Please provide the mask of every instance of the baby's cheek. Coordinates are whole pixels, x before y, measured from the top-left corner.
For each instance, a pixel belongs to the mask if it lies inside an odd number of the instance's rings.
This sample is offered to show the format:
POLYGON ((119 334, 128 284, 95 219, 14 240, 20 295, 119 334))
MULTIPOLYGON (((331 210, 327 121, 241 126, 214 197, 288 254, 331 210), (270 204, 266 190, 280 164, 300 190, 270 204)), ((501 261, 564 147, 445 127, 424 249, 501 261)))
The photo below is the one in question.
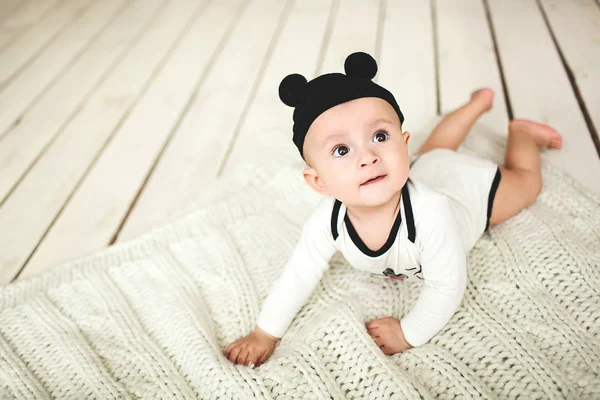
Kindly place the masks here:
POLYGON ((335 186, 336 198, 345 203, 354 203, 357 196, 358 189, 356 184, 350 179, 349 179, 341 174, 334 178, 336 183, 335 186))

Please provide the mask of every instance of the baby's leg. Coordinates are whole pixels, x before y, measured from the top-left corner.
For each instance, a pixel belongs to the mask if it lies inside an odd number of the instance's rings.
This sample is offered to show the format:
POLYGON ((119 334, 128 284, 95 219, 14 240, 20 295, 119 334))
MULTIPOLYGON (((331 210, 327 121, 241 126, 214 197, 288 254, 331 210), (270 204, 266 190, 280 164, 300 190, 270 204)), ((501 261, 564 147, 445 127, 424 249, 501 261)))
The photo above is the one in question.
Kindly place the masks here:
POLYGON ((494 93, 492 89, 486 88, 475 91, 472 93, 470 101, 458 109, 447 115, 444 118, 437 126, 419 150, 418 153, 423 153, 436 148, 446 148, 456 150, 462 142, 477 119, 484 113, 491 109, 493 102, 494 93))
POLYGON ((501 178, 493 204, 492 213, 490 220, 490 225, 498 224, 517 214, 523 209, 534 203, 542 187, 541 167, 539 147, 558 149, 562 148, 562 137, 553 129, 544 125, 525 120, 512 120, 509 125, 508 143, 505 158, 505 167, 501 169, 501 178))

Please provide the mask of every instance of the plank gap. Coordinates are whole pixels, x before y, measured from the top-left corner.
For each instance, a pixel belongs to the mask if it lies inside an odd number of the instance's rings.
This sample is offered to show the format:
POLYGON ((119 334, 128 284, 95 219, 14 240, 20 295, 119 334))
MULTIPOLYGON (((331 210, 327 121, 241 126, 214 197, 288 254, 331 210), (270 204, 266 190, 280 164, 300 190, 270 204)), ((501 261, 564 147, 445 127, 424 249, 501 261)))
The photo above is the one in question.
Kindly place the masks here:
MULTIPOLYGON (((71 26, 71 21, 69 20, 49 38, 47 39, 45 43, 27 58, 7 77, 5 81, 0 84, 0 90, 10 85, 30 63, 36 59, 61 35, 71 26)), ((73 19, 77 18, 85 11, 92 6, 91 2, 73 15, 73 19)), ((19 37, 15 37, 3 50, 9 47, 11 43, 16 41, 19 37)), ((46 14, 43 19, 49 18, 46 14)), ((48 14, 50 14, 49 10, 48 14)))
MULTIPOLYGON (((339 8, 339 0, 334 0, 331 6, 330 15, 327 23, 324 40, 323 40, 320 51, 315 70, 313 77, 319 74, 323 66, 324 61, 327 50, 329 46, 332 33, 334 27, 338 12, 339 8)), ((312 76, 306 79, 311 80, 312 76)))
MULTIPOLYGON (((113 139, 140 100, 145 94, 156 77, 170 58, 172 53, 181 39, 190 28, 195 18, 191 18, 190 22, 179 34, 158 64, 148 79, 147 83, 140 91, 132 102, 130 106, 124 113, 110 134, 94 156, 89 164, 53 218, 44 232, 39 239, 37 243, 21 266, 16 275, 12 278, 11 282, 15 281, 25 269, 39 247, 64 211, 99 159, 104 151, 113 139)), ((128 47, 128 51, 123 53, 123 57, 118 58, 109 68, 90 92, 90 93, 73 114, 77 114, 81 109, 89 97, 104 81, 121 61, 125 55, 147 31, 160 16, 161 12, 168 3, 164 1, 150 20, 146 24, 144 28, 137 34, 128 47)), ((71 117, 60 130, 60 134, 72 119, 71 117)), ((204 4, 197 13, 197 17, 205 7, 204 4)), ((56 135, 51 141, 53 143, 60 135, 56 135)), ((45 149, 49 148, 50 144, 45 147, 45 149)), ((40 154, 45 153, 44 149, 40 154)))
MULTIPOLYGON (((22 71, 26 69, 32 61, 36 60, 42 53, 46 51, 49 46, 69 29, 72 25, 72 21, 78 18, 93 6, 93 2, 91 2, 75 12, 70 20, 65 21, 64 25, 55 32, 37 51, 32 54, 18 67, 8 77, 5 81, 0 84, 0 90, 1 90, 9 86, 14 80, 18 78, 22 71)), ((43 19, 50 18, 47 14, 43 19)), ((90 42, 94 40, 93 37, 90 42)), ((49 86, 54 82, 53 80, 49 86)), ((32 105, 30 104, 27 108, 28 108, 32 105)), ((49 10, 48 14, 51 14, 49 10)))
MULTIPOLYGON (((39 207, 43 208, 48 207, 53 210, 46 213, 48 219, 40 215, 40 220, 36 223, 40 230, 39 232, 28 232, 28 239, 25 240, 27 248, 21 252, 18 260, 14 263, 14 267, 7 269, 12 271, 6 273, 2 279, 8 281, 13 281, 22 275, 24 270, 27 275, 27 267, 32 261, 35 265, 35 257, 40 248, 43 250, 44 242, 48 236, 52 237, 52 230, 56 225, 58 220, 62 216, 67 205, 68 205, 89 172, 102 152, 101 146, 96 155, 92 154, 86 158, 86 164, 82 166, 83 172, 79 179, 73 177, 73 185, 71 188, 65 187, 63 191, 66 195, 55 208, 53 205, 54 198, 51 198, 53 191, 51 186, 49 191, 51 195, 47 197, 47 193, 43 193, 39 207)), ((40 154, 49 155, 51 161, 52 157, 52 153, 55 142, 63 139, 66 134, 68 139, 69 128, 74 119, 73 115, 79 115, 80 112, 85 109, 85 105, 96 89, 101 84, 123 57, 118 57, 118 52, 112 63, 106 64, 105 72, 100 74, 97 78, 97 83, 91 86, 88 90, 83 99, 69 107, 71 110, 58 127, 51 128, 54 136, 50 138, 50 143, 42 147, 41 152, 35 158, 34 162, 38 168, 29 173, 33 173, 33 181, 38 181, 38 186, 40 183, 40 175, 38 172, 36 179, 36 171, 39 172, 41 167, 39 165, 40 162, 49 161, 44 157, 40 157, 40 154)), ((161 15, 160 11, 167 2, 163 0, 159 9, 148 14, 151 18, 145 23, 135 24, 132 26, 138 26, 135 31, 139 31, 137 35, 132 35, 132 38, 140 38, 146 33, 156 19, 161 15)), ((29 185, 32 181, 27 179, 32 175, 26 174, 24 178, 19 181, 19 185, 26 185, 25 190, 17 190, 16 197, 25 193, 30 193, 24 196, 26 201, 34 198, 34 194, 31 185, 29 185)), ((124 54, 128 52, 135 41, 128 46, 123 47, 124 54)), ((8 199, 12 201, 6 205, 10 207, 16 204, 13 197, 8 199)), ((118 15, 119 11, 108 16, 112 16, 118 15)), ((27 210, 27 208, 18 207, 16 209, 27 210)), ((120 18, 128 16, 130 14, 123 14, 120 18)), ((62 175, 57 178, 53 177, 52 179, 62 179, 62 175)), ((33 211, 38 211, 37 205, 33 211)), ((147 8, 148 11, 154 8, 147 8)), ((46 169, 46 171, 51 171, 51 169, 46 169)), ((58 88, 55 85, 53 89, 58 88)), ((70 78, 67 74, 66 78, 70 78)), ((60 79, 62 81, 65 76, 60 79)), ((71 78, 67 80, 73 81, 71 78)))
MULTIPOLYGON (((48 17, 46 16, 53 10, 51 9, 57 5, 51 3, 49 7, 44 11, 35 19, 30 21, 30 23, 26 25, 26 27, 21 29, 6 42, 0 46, 0 55, 23 36, 27 33, 27 31, 33 28, 35 24, 44 19, 48 17)), ((25 6, 25 2, 22 2, 18 9, 9 16, 7 20, 15 17, 15 14, 18 18, 17 12, 21 13, 28 10, 22 8, 21 5, 25 6)), ((3 87, 0 85, 0 89, 3 87)))
MULTIPOLYGON (((166 140, 161 148, 138 190, 108 244, 109 246, 114 244, 118 239, 121 232, 130 215, 135 207, 154 172, 159 162, 175 136, 175 134, 195 100, 200 90, 206 79, 212 70, 216 60, 218 59, 230 38, 236 26, 251 0, 246 0, 241 7, 240 6, 234 19, 230 24, 225 34, 219 43, 216 51, 211 58, 204 72, 198 81, 188 100, 182 109, 166 140)), ((185 34, 192 27, 197 18, 193 18, 188 26, 185 30, 185 34)), ((207 6, 209 2, 207 1, 198 14, 198 18, 207 6)))
MULTIPOLYGON (((57 74, 49 80, 34 97, 30 100, 29 104, 24 105, 23 109, 13 123, 8 125, 4 132, 0 133, 0 143, 5 136, 6 137, 13 128, 21 123, 21 121, 39 100, 43 98, 46 93, 51 90, 54 86, 86 52, 90 45, 96 41, 111 25, 113 21, 119 14, 125 10, 129 3, 126 0, 111 16, 99 30, 89 38, 85 45, 80 48, 57 74)), ((73 24, 67 22, 52 38, 46 42, 42 48, 36 53, 36 57, 30 57, 18 70, 19 73, 23 71, 28 67, 30 62, 43 53, 58 37, 63 35, 73 24)), ((90 4, 77 11, 73 16, 74 21, 82 15, 89 11, 95 3, 90 2, 90 4)), ((5 88, 9 87, 12 82, 19 77, 17 73, 13 73, 0 87, 0 91, 5 88)))
POLYGON ((375 52, 374 56, 376 60, 381 60, 381 52, 383 36, 384 27, 386 15, 387 7, 387 0, 380 0, 379 8, 378 23, 376 35, 375 52))
POLYGON ((2 198, 0 198, 0 208, 7 201, 12 194, 18 187, 23 180, 30 172, 36 165, 46 152, 54 143, 59 137, 64 130, 75 117, 83 108, 83 104, 80 104, 66 119, 57 131, 57 132, 42 148, 16 180, 6 193, 6 195, 2 198))
MULTIPOLYGON (((3 198, 0 199, 0 207, 3 205, 23 180, 50 148, 59 138, 71 123, 84 108, 90 98, 112 72, 126 56, 126 55, 135 45, 138 39, 151 27, 153 22, 160 16, 160 10, 165 7, 166 2, 163 3, 155 14, 148 22, 145 28, 140 31, 126 48, 126 50, 110 64, 104 73, 102 73, 97 81, 74 109, 65 119, 47 143, 41 148, 39 152, 21 174, 3 198)), ((99 34, 91 39, 88 44, 94 43, 107 28, 112 24, 113 20, 110 20, 106 26, 100 30, 99 34)), ((68 72, 75 63, 85 52, 90 46, 86 46, 82 54, 75 58, 63 72, 68 72)), ((28 110, 26 109, 11 128, 19 124, 23 118, 29 118, 26 114, 28 110)), ((62 78, 62 71, 54 82, 47 86, 47 91, 51 90, 54 85, 62 78)), ((129 3, 125 2, 123 6, 112 16, 114 17, 124 11, 129 3)), ((28 108, 32 107, 38 102, 37 98, 28 108)), ((92 161, 92 166, 98 157, 95 157, 92 161)), ((99 150, 101 154, 104 147, 99 150)), ((44 91, 39 99, 43 97, 44 91)), ((107 143, 110 142, 110 135, 107 143)), ((0 136, 0 143, 2 139, 0 136)))
POLYGON ((228 161, 250 108, 255 99, 258 89, 264 78, 265 73, 270 62, 275 49, 278 42, 291 13, 295 0, 288 0, 282 14, 278 25, 269 44, 267 51, 259 69, 256 79, 250 93, 231 138, 223 156, 216 174, 217 178, 221 176, 228 161))
MULTIPOLYGON (((40 237, 32 250, 20 267, 17 273, 11 278, 10 283, 15 282, 19 277, 35 253, 58 219, 69 202, 70 199, 73 195, 76 192, 77 188, 75 188, 68 197, 53 218, 46 228, 43 233, 40 237)), ((78 181, 77 187, 83 180, 83 176, 79 183, 78 181)), ((91 165, 89 168, 91 169, 91 165)))
MULTIPOLYGON (((568 63, 560 47, 545 10, 540 1, 538 0, 536 2, 545 23, 563 66, 566 72, 577 102, 581 111, 597 152, 600 158, 600 139, 596 128, 593 122, 571 68, 568 63)), ((599 0, 597 0, 596 4, 600 5, 599 0)))
POLYGON ((504 72, 503 70, 501 57, 497 42, 497 40, 491 16, 488 0, 483 0, 483 4, 486 16, 494 50, 495 54, 503 92, 505 100, 505 104, 508 117, 509 121, 513 119, 513 112, 504 72))

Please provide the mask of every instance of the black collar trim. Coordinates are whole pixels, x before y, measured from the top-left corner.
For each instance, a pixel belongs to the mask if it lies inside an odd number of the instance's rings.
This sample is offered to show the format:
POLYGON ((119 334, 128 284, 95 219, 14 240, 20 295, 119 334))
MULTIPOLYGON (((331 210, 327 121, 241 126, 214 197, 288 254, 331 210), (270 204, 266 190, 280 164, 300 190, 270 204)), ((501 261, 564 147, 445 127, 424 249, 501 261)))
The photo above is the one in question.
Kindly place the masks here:
MULTIPOLYGON (((359 250, 364 254, 371 257, 377 257, 386 253, 392 246, 397 236, 402 220, 401 210, 399 210, 386 242, 380 249, 374 251, 368 248, 357 233, 350 220, 346 211, 344 220, 350 237, 359 250)), ((406 183, 402 189, 402 200, 404 208, 407 226, 408 238, 413 244, 415 242, 416 232, 408 188, 406 183)), ((331 228, 334 242, 339 235, 337 228, 337 223, 342 202, 336 199, 333 208, 331 220, 331 228)))
POLYGON ((402 190, 402 196, 407 226, 408 238, 412 243, 415 243, 416 236, 416 232, 410 197, 407 185, 405 185, 402 190))
POLYGON ((332 213, 331 222, 331 226, 332 234, 334 241, 336 240, 338 236, 337 223, 338 216, 341 205, 340 201, 336 199, 334 205, 332 213))

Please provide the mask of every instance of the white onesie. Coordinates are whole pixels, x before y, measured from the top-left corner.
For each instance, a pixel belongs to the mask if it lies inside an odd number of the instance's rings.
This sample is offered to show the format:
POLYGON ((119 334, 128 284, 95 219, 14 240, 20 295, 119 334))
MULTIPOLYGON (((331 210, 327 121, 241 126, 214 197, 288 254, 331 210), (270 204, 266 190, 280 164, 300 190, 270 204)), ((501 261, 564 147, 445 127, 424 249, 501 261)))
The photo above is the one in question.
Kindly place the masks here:
POLYGON ((415 347, 426 343, 449 321, 461 301, 466 285, 466 254, 487 227, 492 203, 500 178, 498 166, 489 161, 451 151, 436 149, 422 155, 411 169, 408 180, 402 189, 400 210, 394 222, 387 241, 378 251, 370 250, 360 238, 346 215, 346 205, 328 195, 322 199, 303 228, 301 237, 279 278, 275 283, 264 303, 256 325, 273 336, 281 337, 329 267, 329 259, 339 250, 351 265, 366 272, 401 280, 409 279, 423 281, 422 291, 414 307, 400 321, 406 340, 415 347), (439 167, 452 173, 435 172, 439 167), (441 187, 441 192, 431 189, 441 187))

